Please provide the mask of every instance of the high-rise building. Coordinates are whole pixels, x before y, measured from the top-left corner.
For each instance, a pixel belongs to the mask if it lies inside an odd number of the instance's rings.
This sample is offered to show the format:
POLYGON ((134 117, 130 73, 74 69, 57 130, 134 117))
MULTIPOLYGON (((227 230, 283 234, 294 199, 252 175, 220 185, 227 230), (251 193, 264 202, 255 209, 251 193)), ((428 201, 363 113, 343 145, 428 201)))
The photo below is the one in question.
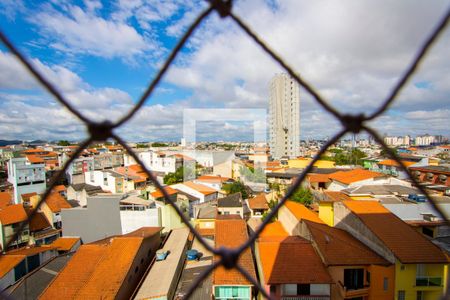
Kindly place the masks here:
POLYGON ((300 132, 299 87, 298 83, 287 74, 276 74, 270 83, 269 113, 270 131, 269 130, 270 138, 269 143, 270 149, 270 153, 274 159, 279 159, 283 157, 296 157, 300 155, 300 132))

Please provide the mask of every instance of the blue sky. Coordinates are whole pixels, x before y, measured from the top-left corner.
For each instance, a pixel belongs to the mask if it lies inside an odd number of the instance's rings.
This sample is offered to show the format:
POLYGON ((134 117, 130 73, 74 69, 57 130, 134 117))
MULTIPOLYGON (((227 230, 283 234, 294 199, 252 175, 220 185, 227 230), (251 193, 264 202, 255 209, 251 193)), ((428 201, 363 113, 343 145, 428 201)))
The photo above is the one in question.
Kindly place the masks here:
MULTIPOLYGON (((0 28, 50 80, 60 87, 61 92, 87 115, 95 120, 120 118, 139 97, 190 22, 207 6, 206 1, 144 1, 138 0, 118 1, 34 1, 0 0, 0 28)), ((288 0, 280 1, 248 0, 235 2, 234 10, 334 106, 343 111, 354 113, 372 111, 378 106, 411 60, 418 47, 448 7, 447 2, 353 0, 340 3, 325 0, 311 1, 288 0)), ((221 19, 214 13, 198 28, 142 111, 119 131, 127 140, 179 140, 182 134, 183 110, 187 108, 217 108, 217 116, 223 114, 220 109, 235 108, 259 109, 268 107, 268 84, 272 75, 283 71, 228 19, 221 19)), ((84 127, 36 84, 2 45, 0 51, 0 139, 80 139, 86 136, 84 127)), ((450 34, 448 28, 390 111, 372 124, 382 132, 394 135, 441 134, 449 136, 450 63, 448 56, 450 34)), ((322 110, 305 91, 301 89, 301 138, 331 136, 341 126, 322 110)), ((241 127, 225 122, 212 122, 197 133, 200 139, 215 140, 252 139, 244 114, 241 127)))

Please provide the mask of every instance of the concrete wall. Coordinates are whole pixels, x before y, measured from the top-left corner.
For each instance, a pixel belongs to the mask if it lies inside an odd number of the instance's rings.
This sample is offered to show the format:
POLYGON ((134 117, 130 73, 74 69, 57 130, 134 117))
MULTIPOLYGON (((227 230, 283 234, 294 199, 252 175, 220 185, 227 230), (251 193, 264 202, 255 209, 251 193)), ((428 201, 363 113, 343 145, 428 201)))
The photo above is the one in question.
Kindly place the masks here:
POLYGON ((289 234, 290 235, 301 235, 300 232, 300 224, 296 217, 289 211, 289 209, 284 206, 283 206, 279 209, 278 214, 278 219, 282 224, 284 228, 289 234))
POLYGON ((81 208, 63 209, 61 212, 62 220, 63 236, 80 236, 84 244, 87 243, 102 239, 112 235, 118 235, 122 234, 122 230, 119 206, 120 197, 106 196, 101 196, 97 197, 92 197, 88 198, 87 208, 81 208))
POLYGON ((126 234, 142 227, 160 227, 162 224, 159 223, 160 217, 160 209, 156 208, 150 208, 152 209, 138 210, 120 210, 120 218, 121 222, 122 234, 126 234))

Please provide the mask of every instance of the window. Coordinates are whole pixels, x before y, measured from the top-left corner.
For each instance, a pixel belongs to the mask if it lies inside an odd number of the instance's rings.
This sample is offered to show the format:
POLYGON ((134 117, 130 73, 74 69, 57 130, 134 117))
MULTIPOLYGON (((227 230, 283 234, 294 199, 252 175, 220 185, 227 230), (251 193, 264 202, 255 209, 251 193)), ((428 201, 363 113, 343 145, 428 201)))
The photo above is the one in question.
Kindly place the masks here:
POLYGON ((401 290, 399 291, 398 292, 398 300, 405 300, 405 291, 401 290))
POLYGON ((349 290, 354 290, 363 288, 364 273, 364 269, 360 268, 362 269, 345 269, 344 272, 344 286, 349 290))
POLYGON ((424 300, 424 291, 417 291, 416 296, 416 300, 424 300))
POLYGON ((370 286, 370 272, 368 271, 366 271, 366 281, 370 286))
POLYGON ((298 284, 297 287, 297 295, 310 295, 310 285, 308 284, 298 284))
POLYGON ((276 295, 276 285, 271 285, 270 288, 270 295, 272 296, 276 295))
POLYGON ((385 277, 383 279, 383 287, 384 291, 387 291, 388 289, 388 279, 389 278, 385 277))

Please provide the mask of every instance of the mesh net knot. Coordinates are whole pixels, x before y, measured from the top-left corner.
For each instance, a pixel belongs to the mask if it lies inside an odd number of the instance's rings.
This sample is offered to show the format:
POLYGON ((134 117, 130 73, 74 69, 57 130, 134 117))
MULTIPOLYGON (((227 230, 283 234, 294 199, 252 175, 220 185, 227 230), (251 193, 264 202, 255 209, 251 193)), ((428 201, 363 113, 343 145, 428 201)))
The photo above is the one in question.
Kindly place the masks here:
POLYGON ((221 18, 224 18, 230 15, 231 10, 232 6, 232 0, 210 0, 210 1, 212 5, 219 14, 221 18))
POLYGON ((238 251, 231 249, 223 247, 222 247, 218 249, 218 254, 221 256, 222 260, 222 264, 226 269, 230 269, 234 268, 237 264, 238 259, 240 254, 238 251))
POLYGON ((356 115, 343 115, 340 119, 341 122, 345 128, 349 131, 353 133, 358 133, 362 130, 363 124, 363 123, 366 119, 364 115, 365 114, 360 114, 356 115))
POLYGON ((92 123, 88 125, 88 130, 91 137, 96 141, 105 141, 112 136, 112 132, 113 124, 109 121, 103 121, 105 122, 97 123, 92 123))

